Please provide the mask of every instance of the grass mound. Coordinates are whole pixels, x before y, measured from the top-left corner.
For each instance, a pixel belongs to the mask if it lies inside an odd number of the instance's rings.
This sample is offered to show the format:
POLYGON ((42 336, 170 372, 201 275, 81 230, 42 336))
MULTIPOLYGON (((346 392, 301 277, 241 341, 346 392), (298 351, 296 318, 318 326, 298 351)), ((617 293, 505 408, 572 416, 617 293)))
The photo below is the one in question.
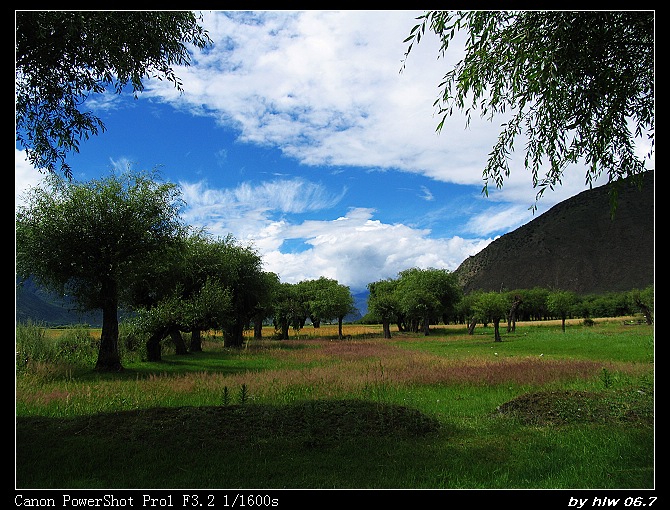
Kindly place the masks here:
POLYGON ((653 392, 648 389, 628 389, 624 390, 595 392, 570 390, 537 392, 522 395, 498 407, 497 412, 520 420, 523 424, 544 426, 583 423, 595 423, 604 424, 618 422, 629 422, 645 425, 653 425, 653 392))
POLYGON ((82 417, 60 419, 39 417, 17 418, 21 433, 30 436, 30 432, 58 436, 87 436, 106 440, 122 440, 132 442, 166 444, 180 438, 180 443, 207 444, 259 442, 278 439, 327 441, 332 439, 338 441, 368 437, 411 437, 424 436, 438 430, 440 425, 437 420, 409 407, 358 400, 320 400, 281 405, 255 404, 197 407, 164 407, 105 413, 82 417))

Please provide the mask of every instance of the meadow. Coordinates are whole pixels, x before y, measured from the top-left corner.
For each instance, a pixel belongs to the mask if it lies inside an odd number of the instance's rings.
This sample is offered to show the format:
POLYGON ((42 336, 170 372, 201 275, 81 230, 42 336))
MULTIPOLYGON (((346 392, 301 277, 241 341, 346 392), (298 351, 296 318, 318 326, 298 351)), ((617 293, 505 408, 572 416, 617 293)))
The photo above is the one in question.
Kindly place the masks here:
MULTIPOLYGON (((344 325, 344 339, 337 339, 337 326, 308 327, 286 340, 275 340, 269 327, 261 341, 249 338, 243 349, 228 349, 214 332, 204 337, 203 351, 179 356, 167 350, 160 363, 147 363, 137 356, 124 356, 124 372, 110 374, 94 372, 95 351, 84 346, 97 331, 41 330, 41 342, 57 347, 57 357, 21 356, 16 369, 16 489, 24 489, 488 489, 655 489, 654 406, 654 328, 645 324, 626 325, 620 318, 596 320, 592 326, 574 319, 562 332, 560 321, 517 323, 514 333, 501 329, 503 342, 493 342, 493 328, 480 325, 469 336, 464 326, 432 326, 430 336, 393 332, 392 339, 382 339, 381 326, 344 325)), ((24 343, 17 329, 17 353, 31 351, 24 343)))

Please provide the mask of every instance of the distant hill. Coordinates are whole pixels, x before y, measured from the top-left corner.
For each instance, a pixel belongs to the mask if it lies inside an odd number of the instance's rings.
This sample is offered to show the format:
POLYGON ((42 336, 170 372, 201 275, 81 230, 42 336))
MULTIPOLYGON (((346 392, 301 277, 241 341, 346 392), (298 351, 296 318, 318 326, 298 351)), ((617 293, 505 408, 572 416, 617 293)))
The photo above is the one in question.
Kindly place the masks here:
POLYGON ((642 289, 654 283, 654 172, 645 172, 642 189, 627 182, 619 192, 618 205, 613 219, 610 213, 610 202, 607 185, 585 191, 558 204, 528 223, 490 243, 485 249, 464 261, 455 271, 466 293, 475 290, 491 291, 523 289, 538 287, 569 290, 581 295, 642 289))
POLYGON ((102 312, 82 313, 76 310, 74 305, 68 301, 46 291, 38 286, 30 278, 16 287, 16 321, 24 323, 30 321, 50 326, 60 326, 78 324, 87 324, 94 327, 102 327, 102 312))
MULTIPOLYGON (((87 324, 93 327, 102 327, 102 311, 87 313, 78 312, 72 304, 37 286, 30 278, 29 279, 21 285, 16 287, 16 321, 24 323, 30 321, 52 327, 79 324, 87 324)), ((353 322, 358 320, 367 313, 367 297, 369 292, 367 290, 362 292, 352 294, 354 305, 357 311, 345 317, 345 322, 353 322)))
MULTIPOLYGON (((473 290, 496 291, 539 287, 571 290, 581 295, 642 289, 654 283, 654 172, 645 173, 642 190, 628 184, 621 189, 614 219, 610 217, 610 205, 607 185, 583 192, 558 204, 525 225, 495 240, 479 253, 465 260, 455 271, 466 293, 473 290)), ((53 326, 84 323, 99 327, 102 322, 101 313, 80 314, 70 304, 42 290, 29 280, 21 287, 16 288, 16 320, 23 322, 30 320, 53 326)), ((355 321, 367 313, 367 290, 353 294, 358 313, 346 316, 345 321, 355 321)))
POLYGON ((345 317, 345 321, 349 322, 353 322, 358 320, 367 314, 367 300, 369 293, 368 289, 360 292, 352 293, 352 296, 354 300, 354 305, 357 311, 357 312, 349 315, 345 317))

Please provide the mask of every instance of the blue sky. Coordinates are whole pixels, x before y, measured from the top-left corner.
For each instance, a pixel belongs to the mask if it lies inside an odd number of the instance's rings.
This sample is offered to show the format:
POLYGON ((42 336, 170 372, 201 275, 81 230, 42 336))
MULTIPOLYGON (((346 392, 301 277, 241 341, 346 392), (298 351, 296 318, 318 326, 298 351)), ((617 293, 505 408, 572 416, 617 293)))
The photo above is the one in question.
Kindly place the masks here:
MULTIPOLYGON (((481 250, 497 237, 520 227, 557 203, 586 189, 584 166, 568 168, 561 187, 544 195, 534 213, 528 208, 536 202, 530 174, 523 167, 523 140, 512 155, 512 173, 501 190, 491 189, 488 197, 481 194, 483 167, 505 119, 473 119, 467 129, 463 115, 450 118, 439 135, 435 130, 438 122, 433 106, 442 77, 461 56, 457 48, 438 60, 438 40, 429 33, 413 49, 404 71, 400 72, 406 48, 404 41, 422 11, 310 11, 227 12, 204 11, 204 25, 215 45, 204 52, 193 51, 191 67, 175 68, 186 92, 179 94, 170 83, 150 80, 136 101, 131 94, 106 94, 90 98, 84 105, 103 120, 107 131, 82 142, 80 152, 68 158, 76 180, 89 180, 132 168, 137 170, 159 168, 164 179, 180 185, 187 206, 182 217, 190 224, 207 229, 215 237, 232 233, 240 243, 253 246, 261 256, 266 270, 276 272, 282 281, 293 283, 326 275, 358 292, 370 282, 395 276, 409 267, 456 269, 463 260, 481 250)), ((39 181, 41 174, 30 166, 16 146, 16 202, 20 203, 22 191, 39 181)))

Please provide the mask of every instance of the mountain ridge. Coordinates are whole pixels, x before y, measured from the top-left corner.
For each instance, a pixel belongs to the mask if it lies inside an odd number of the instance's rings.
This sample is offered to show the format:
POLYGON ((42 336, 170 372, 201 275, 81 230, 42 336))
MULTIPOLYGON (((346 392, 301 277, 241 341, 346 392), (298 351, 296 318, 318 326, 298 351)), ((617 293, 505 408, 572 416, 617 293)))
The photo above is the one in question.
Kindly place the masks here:
POLYGON ((650 171, 643 173, 641 187, 628 180, 624 181, 619 191, 615 213, 611 216, 609 184, 584 191, 559 203, 528 223, 496 239, 481 251, 463 261, 455 271, 466 294, 474 290, 495 291, 543 287, 572 291, 580 295, 627 291, 637 288, 642 289, 654 283, 654 172, 650 171))
MULTIPOLYGON (((455 272, 466 294, 475 290, 490 291, 525 289, 541 287, 573 291, 580 295, 628 291, 634 289, 642 289, 654 283, 654 173, 650 171, 644 174, 641 190, 627 181, 620 189, 615 217, 611 218, 610 200, 607 185, 582 192, 556 205, 528 223, 496 239, 481 251, 463 261, 455 272)), ((98 327, 101 323, 101 312, 78 313, 74 306, 42 290, 29 281, 16 289, 16 320, 22 322, 31 321, 51 325, 88 324, 98 327)), ((348 315, 346 321, 355 321, 367 313, 367 290, 353 293, 357 313, 348 315)))

